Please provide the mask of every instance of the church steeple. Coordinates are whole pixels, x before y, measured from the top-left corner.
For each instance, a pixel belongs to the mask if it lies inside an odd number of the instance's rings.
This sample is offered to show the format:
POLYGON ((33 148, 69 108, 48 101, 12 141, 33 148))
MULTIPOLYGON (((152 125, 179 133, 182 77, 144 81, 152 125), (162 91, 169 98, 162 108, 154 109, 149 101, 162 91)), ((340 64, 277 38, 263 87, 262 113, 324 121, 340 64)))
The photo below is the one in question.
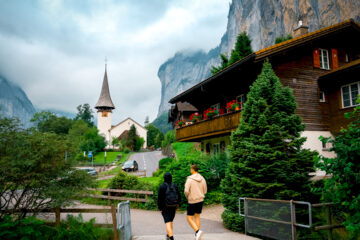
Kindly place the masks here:
POLYGON ((96 102, 95 108, 99 110, 110 110, 115 109, 115 107, 111 99, 110 94, 108 82, 107 71, 107 64, 105 61, 105 70, 102 87, 100 96, 97 103, 96 102))

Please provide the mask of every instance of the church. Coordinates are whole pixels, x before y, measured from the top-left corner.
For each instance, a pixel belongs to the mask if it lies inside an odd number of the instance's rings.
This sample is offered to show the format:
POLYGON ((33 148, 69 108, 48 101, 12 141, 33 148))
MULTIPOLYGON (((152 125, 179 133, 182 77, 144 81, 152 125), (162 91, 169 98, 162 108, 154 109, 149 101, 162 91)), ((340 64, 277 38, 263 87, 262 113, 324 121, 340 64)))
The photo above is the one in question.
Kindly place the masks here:
POLYGON ((144 143, 143 148, 146 148, 147 144, 147 129, 136 121, 129 117, 119 123, 115 125, 112 125, 112 111, 116 108, 112 101, 110 94, 107 73, 107 67, 105 63, 105 72, 100 96, 94 108, 97 109, 97 126, 99 133, 104 136, 108 144, 107 148, 111 147, 111 142, 114 137, 120 139, 125 137, 130 129, 131 126, 134 125, 136 129, 138 136, 144 139, 144 143))

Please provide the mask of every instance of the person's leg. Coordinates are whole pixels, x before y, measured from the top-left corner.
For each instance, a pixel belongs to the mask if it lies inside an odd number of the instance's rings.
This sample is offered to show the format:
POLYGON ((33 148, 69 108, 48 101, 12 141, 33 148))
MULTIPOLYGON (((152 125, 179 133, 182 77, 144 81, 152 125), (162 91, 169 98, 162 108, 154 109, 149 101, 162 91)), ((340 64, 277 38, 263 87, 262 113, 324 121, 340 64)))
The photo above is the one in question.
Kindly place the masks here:
POLYGON ((194 216, 188 215, 187 216, 187 220, 190 226, 192 227, 195 232, 199 230, 199 227, 198 229, 197 225, 194 220, 194 216))
POLYGON ((165 224, 166 226, 167 235, 170 237, 174 236, 173 235, 173 228, 172 227, 173 223, 172 222, 168 222, 165 224))
POLYGON ((195 221, 196 226, 197 224, 198 229, 200 229, 200 214, 195 213, 194 215, 195 221))

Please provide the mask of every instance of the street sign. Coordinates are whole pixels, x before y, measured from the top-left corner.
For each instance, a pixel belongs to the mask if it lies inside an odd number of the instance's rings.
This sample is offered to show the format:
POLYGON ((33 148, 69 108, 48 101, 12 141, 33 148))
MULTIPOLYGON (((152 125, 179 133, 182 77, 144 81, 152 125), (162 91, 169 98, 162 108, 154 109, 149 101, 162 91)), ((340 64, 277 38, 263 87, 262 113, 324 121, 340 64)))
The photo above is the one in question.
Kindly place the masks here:
POLYGON ((89 151, 88 153, 88 157, 91 158, 92 156, 92 151, 89 151))

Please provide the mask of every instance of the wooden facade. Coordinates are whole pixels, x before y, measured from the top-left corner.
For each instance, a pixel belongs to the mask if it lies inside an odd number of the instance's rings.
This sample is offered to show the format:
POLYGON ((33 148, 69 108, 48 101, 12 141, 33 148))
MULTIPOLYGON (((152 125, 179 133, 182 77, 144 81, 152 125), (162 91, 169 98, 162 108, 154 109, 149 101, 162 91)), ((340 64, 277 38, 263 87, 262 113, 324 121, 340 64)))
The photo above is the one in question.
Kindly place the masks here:
MULTIPOLYGON (((218 103, 220 107, 220 114, 226 114, 224 108, 227 102, 237 98, 241 94, 247 94, 251 85, 256 79, 261 70, 263 62, 267 60, 271 63, 276 74, 284 86, 290 87, 293 91, 295 99, 298 105, 296 112, 302 119, 306 127, 305 131, 328 131, 335 136, 341 127, 345 127, 347 123, 343 113, 352 111, 353 107, 344 108, 342 105, 341 86, 349 82, 360 81, 357 70, 349 72, 344 71, 350 66, 354 68, 353 63, 360 60, 360 26, 352 20, 335 25, 258 51, 248 56, 217 74, 205 80, 170 100, 170 103, 174 103, 186 101, 190 103, 198 109, 200 114, 206 109, 213 105, 218 103), (326 99, 320 100, 320 94, 326 99), (338 69, 346 69, 341 71, 338 69)), ((176 135, 178 141, 201 141, 205 138, 210 138, 225 134, 230 135, 231 131, 226 130, 237 128, 224 122, 216 122, 224 118, 220 117, 178 129, 176 135)))

